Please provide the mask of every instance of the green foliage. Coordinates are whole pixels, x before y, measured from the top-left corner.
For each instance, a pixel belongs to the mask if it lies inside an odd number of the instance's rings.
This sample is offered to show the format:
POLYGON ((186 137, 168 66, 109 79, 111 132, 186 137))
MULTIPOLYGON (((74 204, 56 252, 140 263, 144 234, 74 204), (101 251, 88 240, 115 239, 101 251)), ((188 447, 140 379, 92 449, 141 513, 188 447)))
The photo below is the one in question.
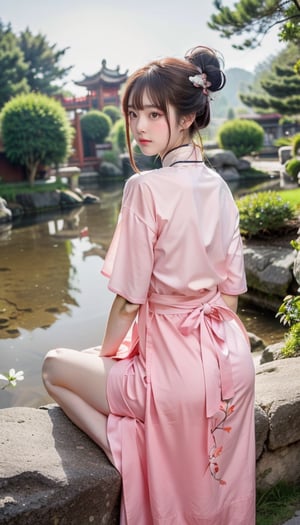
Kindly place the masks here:
POLYGON ((23 194, 40 193, 58 190, 64 189, 68 189, 68 184, 64 183, 61 178, 57 178, 57 180, 53 182, 42 183, 32 186, 26 182, 10 183, 4 182, 0 182, 0 196, 8 202, 12 201, 13 203, 16 199, 16 195, 21 193, 23 194))
POLYGON ((281 350, 281 356, 284 357, 295 357, 300 356, 300 322, 296 322, 298 323, 293 324, 288 333, 285 341, 284 346, 281 350))
POLYGON ((24 60, 28 67, 25 73, 25 77, 29 86, 31 91, 43 93, 51 96, 61 90, 56 83, 65 77, 73 66, 65 68, 59 66, 59 62, 64 56, 68 48, 60 50, 56 50, 56 45, 50 45, 45 37, 41 34, 33 35, 28 28, 21 33, 18 39, 19 48, 23 54, 24 60))
POLYGON ((109 116, 102 112, 98 110, 90 110, 81 117, 80 122, 83 135, 84 138, 93 141, 94 143, 101 144, 105 142, 105 140, 108 136, 112 126, 112 122, 109 116))
POLYGON ((111 138, 113 145, 114 146, 120 151, 118 152, 124 153, 126 149, 126 138, 125 127, 125 123, 123 118, 122 118, 118 120, 114 123, 114 124, 111 131, 111 138))
POLYGON ((0 110, 5 103, 13 97, 19 94, 31 91, 49 94, 57 93, 61 88, 56 85, 57 81, 62 80, 72 67, 63 68, 59 66, 59 62, 66 52, 67 48, 60 50, 56 50, 56 45, 50 45, 44 36, 40 34, 34 36, 28 28, 18 36, 14 35, 11 25, 4 26, 0 19, 0 110))
POLYGON ((45 95, 33 94, 20 95, 7 102, 0 114, 0 119, 3 143, 6 154, 9 160, 14 163, 25 166, 29 176, 30 183, 33 184, 39 165, 46 165, 57 164, 64 161, 70 152, 73 135, 73 129, 70 124, 65 111, 59 102, 45 95))
POLYGON ((292 142, 292 138, 288 136, 283 136, 285 137, 281 137, 275 140, 273 144, 274 144, 274 146, 278 147, 278 148, 282 146, 291 146, 292 142))
POLYGON ((115 106, 111 105, 108 105, 103 107, 103 112, 110 117, 111 120, 113 124, 121 118, 121 112, 119 108, 115 106))
POLYGON ((266 65, 266 68, 260 71, 253 85, 239 95, 245 105, 254 108, 255 111, 264 113, 269 112, 278 112, 285 116, 289 115, 293 117, 299 113, 300 101, 300 76, 295 70, 295 62, 299 56, 299 45, 290 44, 266 65))
POLYGON ((263 35, 277 25, 279 33, 279 39, 289 42, 298 42, 300 38, 300 6, 298 2, 293 0, 270 0, 266 2, 259 0, 239 0, 234 3, 232 8, 223 5, 222 0, 214 0, 214 5, 218 14, 213 14, 208 24, 210 28, 219 32, 221 36, 230 39, 233 37, 241 36, 245 33, 249 36, 239 45, 232 44, 233 47, 239 49, 254 48, 260 45, 263 35))
POLYGON ((286 221, 292 218, 294 214, 293 209, 289 202, 285 202, 281 197, 279 192, 269 191, 267 192, 255 193, 244 196, 236 201, 240 215, 240 227, 242 234, 249 236, 249 237, 268 232, 284 227, 286 221))
POLYGON ((292 151, 294 156, 300 155, 300 133, 298 133, 293 137, 292 142, 292 151))
POLYGON ((300 486, 296 484, 288 484, 282 481, 267 489, 263 490, 257 490, 256 507, 256 525, 278 525, 281 523, 285 522, 294 515, 296 510, 299 508, 300 498, 300 486))
POLYGON ((280 191, 280 195, 282 199, 286 202, 289 202, 291 206, 295 209, 296 213, 299 209, 300 212, 300 188, 292 188, 294 189, 280 191))
POLYGON ((263 129, 260 125, 253 121, 245 119, 234 119, 224 123, 219 129, 218 134, 218 142, 220 147, 233 151, 238 158, 258 151, 263 147, 264 133, 263 129))
MULTIPOLYGON (((276 317, 280 317, 280 321, 283 325, 287 325, 290 327, 289 331, 285 340, 284 346, 281 351, 282 357, 291 357, 300 356, 300 296, 287 295, 284 299, 277 312, 276 317)), ((292 240, 290 244, 296 251, 300 251, 300 242, 297 240, 292 240)))
POLYGON ((12 33, 10 25, 6 27, 0 22, 0 103, 0 108, 11 98, 21 93, 28 92, 29 88, 26 78, 26 73, 28 69, 28 65, 25 62, 23 54, 18 45, 17 37, 12 33))
POLYGON ((298 174, 300 173, 300 159, 295 158, 291 158, 293 159, 288 160, 285 165, 285 169, 287 173, 291 178, 293 181, 297 182, 298 178, 298 174))
POLYGON ((300 323, 300 296, 295 296, 289 295, 284 298, 283 302, 280 306, 276 315, 276 317, 280 317, 280 322, 284 325, 292 326, 296 323, 300 323))

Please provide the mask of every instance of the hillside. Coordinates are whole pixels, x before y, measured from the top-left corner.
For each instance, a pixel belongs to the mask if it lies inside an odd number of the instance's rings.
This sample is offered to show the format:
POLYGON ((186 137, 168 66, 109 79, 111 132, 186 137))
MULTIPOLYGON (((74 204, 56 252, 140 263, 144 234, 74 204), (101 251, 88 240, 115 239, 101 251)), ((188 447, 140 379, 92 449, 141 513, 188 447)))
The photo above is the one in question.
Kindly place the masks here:
POLYGON ((239 98, 239 93, 245 91, 248 85, 251 85, 254 79, 254 74, 246 70, 239 68, 232 68, 225 71, 227 80, 225 86, 220 93, 213 96, 214 100, 212 104, 212 110, 214 118, 227 118, 229 109, 232 109, 236 113, 238 109, 245 108, 247 113, 246 106, 242 104, 239 98))

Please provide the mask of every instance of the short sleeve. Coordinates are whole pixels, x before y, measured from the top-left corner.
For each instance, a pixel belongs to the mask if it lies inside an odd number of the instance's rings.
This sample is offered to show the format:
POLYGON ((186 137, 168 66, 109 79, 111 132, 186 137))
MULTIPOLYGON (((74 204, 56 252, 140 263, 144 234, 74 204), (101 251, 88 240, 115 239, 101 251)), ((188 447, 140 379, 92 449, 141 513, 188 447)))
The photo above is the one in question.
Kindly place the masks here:
POLYGON ((220 292, 229 295, 238 295, 246 292, 247 288, 244 264, 243 246, 239 228, 239 217, 237 214, 234 233, 227 253, 226 262, 226 279, 220 283, 219 288, 220 292))
POLYGON ((156 238, 156 232, 154 206, 152 196, 148 187, 141 182, 142 175, 135 175, 129 179, 125 185, 121 210, 117 226, 102 269, 102 273, 109 278, 108 288, 115 293, 136 304, 142 304, 146 302, 153 268, 154 254, 154 245, 156 238))

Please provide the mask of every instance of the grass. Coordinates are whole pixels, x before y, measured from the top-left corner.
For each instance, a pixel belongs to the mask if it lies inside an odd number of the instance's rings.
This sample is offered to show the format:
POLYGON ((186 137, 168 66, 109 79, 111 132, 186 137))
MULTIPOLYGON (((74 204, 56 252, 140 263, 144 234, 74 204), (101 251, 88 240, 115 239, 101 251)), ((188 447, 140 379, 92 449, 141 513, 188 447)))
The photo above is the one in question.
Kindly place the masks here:
POLYGON ((295 515, 296 510, 300 509, 300 485, 291 485, 281 482, 269 489, 264 491, 257 491, 256 516, 256 525, 280 525, 291 518, 295 515))
POLYGON ((38 180, 33 186, 30 186, 28 182, 10 183, 6 183, 0 182, 0 197, 4 198, 7 202, 11 201, 15 201, 17 195, 21 193, 36 193, 41 192, 54 191, 58 189, 62 189, 68 186, 62 182, 60 178, 53 182, 47 183, 43 181, 39 182, 38 180))
POLYGON ((280 191, 280 195, 284 201, 289 202, 290 202, 293 207, 295 207, 296 210, 300 211, 300 188, 296 188, 294 189, 288 190, 284 190, 280 191))

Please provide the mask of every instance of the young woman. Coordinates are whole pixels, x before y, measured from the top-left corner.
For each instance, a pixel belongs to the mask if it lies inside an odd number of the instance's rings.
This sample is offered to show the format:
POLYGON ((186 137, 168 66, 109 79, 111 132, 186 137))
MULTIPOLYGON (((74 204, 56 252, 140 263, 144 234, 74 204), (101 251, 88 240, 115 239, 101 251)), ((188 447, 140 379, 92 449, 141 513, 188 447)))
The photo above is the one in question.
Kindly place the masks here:
POLYGON ((236 313, 238 295, 246 291, 238 212, 228 186, 218 174, 204 164, 197 134, 210 120, 210 93, 224 87, 225 78, 216 55, 211 49, 197 47, 189 52, 183 60, 169 58, 153 62, 134 73, 128 82, 123 101, 129 151, 133 166, 135 166, 130 140, 132 135, 144 154, 161 156, 162 168, 134 175, 126 182, 119 221, 102 272, 109 277, 109 288, 116 294, 101 347, 83 352, 67 349, 51 350, 45 360, 43 374, 46 388, 74 423, 87 433, 104 451, 122 475, 123 489, 121 525, 255 525, 254 482, 255 478, 254 401, 254 371, 247 335, 236 313))

